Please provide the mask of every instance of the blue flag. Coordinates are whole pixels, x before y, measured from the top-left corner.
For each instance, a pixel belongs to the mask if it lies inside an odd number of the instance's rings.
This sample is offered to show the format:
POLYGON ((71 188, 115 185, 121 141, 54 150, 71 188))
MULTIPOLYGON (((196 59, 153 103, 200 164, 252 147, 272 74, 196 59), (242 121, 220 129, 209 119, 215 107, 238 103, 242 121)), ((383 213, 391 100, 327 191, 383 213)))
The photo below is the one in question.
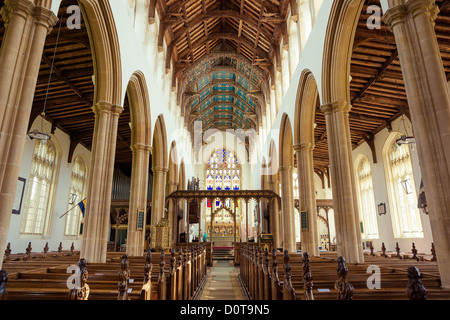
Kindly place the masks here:
POLYGON ((86 199, 82 200, 78 205, 78 206, 80 209, 82 213, 84 219, 85 215, 86 201, 86 199))

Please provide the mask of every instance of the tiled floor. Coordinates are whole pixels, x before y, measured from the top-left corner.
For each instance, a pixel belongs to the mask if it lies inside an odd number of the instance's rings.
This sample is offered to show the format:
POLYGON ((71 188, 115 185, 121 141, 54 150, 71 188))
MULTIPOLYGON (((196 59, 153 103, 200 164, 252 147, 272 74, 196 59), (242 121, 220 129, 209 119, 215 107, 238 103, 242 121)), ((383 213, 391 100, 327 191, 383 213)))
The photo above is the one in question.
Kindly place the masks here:
POLYGON ((239 272, 239 268, 233 266, 233 261, 227 260, 213 260, 213 267, 209 271, 208 278, 199 300, 245 300, 245 298, 238 278, 239 272))

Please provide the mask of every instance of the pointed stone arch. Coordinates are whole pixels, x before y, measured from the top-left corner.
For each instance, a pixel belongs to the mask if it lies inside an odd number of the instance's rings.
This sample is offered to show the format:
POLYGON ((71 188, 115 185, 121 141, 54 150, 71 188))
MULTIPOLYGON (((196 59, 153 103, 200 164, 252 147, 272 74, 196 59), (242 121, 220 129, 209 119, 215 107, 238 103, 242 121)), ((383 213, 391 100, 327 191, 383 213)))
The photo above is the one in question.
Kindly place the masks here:
POLYGON ((138 215, 141 211, 144 214, 143 221, 146 221, 149 171, 149 162, 151 147, 151 134, 150 105, 147 86, 143 72, 137 71, 130 78, 127 88, 128 105, 130 110, 131 130, 132 168, 128 221, 127 254, 131 256, 136 256, 140 255, 144 252, 145 244, 145 225, 142 227, 137 225, 138 221, 138 215))
POLYGON ((296 244, 295 223, 294 207, 293 184, 294 156, 293 141, 293 136, 291 122, 287 114, 283 114, 281 121, 280 129, 279 144, 280 148, 279 155, 279 162, 280 166, 279 169, 281 185, 282 199, 281 205, 282 213, 281 217, 283 234, 283 248, 291 253, 295 253, 297 250, 296 244))
POLYGON ((161 113, 157 119, 154 126, 153 136, 152 151, 152 159, 153 163, 152 164, 154 169, 158 167, 163 168, 168 168, 168 163, 167 140, 167 136, 165 122, 164 117, 161 113))
POLYGON ((319 99, 318 88, 314 75, 310 70, 305 69, 301 75, 297 93, 295 112, 295 125, 294 136, 297 165, 297 169, 299 182, 299 195, 300 205, 299 212, 307 212, 307 224, 301 226, 301 234, 302 250, 309 253, 312 256, 319 256, 319 243, 318 228, 316 214, 316 203, 314 177, 314 163, 313 154, 315 146, 315 139, 314 132, 316 120, 316 114, 317 100, 319 99))
MULTIPOLYGON (((179 185, 179 172, 178 155, 177 146, 175 141, 172 141, 170 149, 168 163, 168 171, 166 187, 166 194, 169 195, 177 190, 179 185)), ((177 240, 176 233, 178 221, 177 217, 178 215, 177 209, 178 207, 178 202, 175 200, 169 200, 167 204, 168 215, 169 223, 172 227, 169 232, 169 237, 172 237, 172 241, 175 243, 177 240)))
MULTIPOLYGON (((275 141, 272 139, 269 145, 269 156, 266 170, 268 175, 268 183, 269 189, 276 193, 276 194, 280 194, 280 182, 278 167, 279 169, 278 160, 278 154, 275 141)), ((269 219, 270 231, 273 235, 274 241, 274 246, 278 248, 282 247, 282 229, 280 213, 278 201, 271 200, 270 205, 269 219)))
POLYGON ((293 150, 294 143, 291 122, 287 114, 283 114, 280 126, 279 146, 281 146, 279 153, 279 157, 280 171, 282 167, 289 167, 292 169, 294 166, 294 148, 293 150))
POLYGON ((315 117, 318 95, 318 87, 313 73, 306 68, 301 75, 298 87, 295 109, 294 132, 294 145, 300 145, 306 143, 314 143, 314 129, 315 117))
POLYGON ((328 104, 339 101, 350 103, 350 87, 349 83, 351 60, 353 45, 357 27, 364 1, 358 0, 342 0, 340 1, 334 1, 331 10, 327 27, 324 47, 322 77, 322 96, 323 104, 328 104))
POLYGON ((122 69, 119 43, 115 20, 109 2, 105 0, 80 0, 79 4, 85 20, 91 44, 94 66, 94 81, 95 87, 93 109, 95 116, 95 122, 92 147, 92 152, 88 188, 83 240, 81 250, 81 257, 85 258, 89 263, 106 263, 107 246, 109 230, 109 214, 110 210, 114 160, 118 126, 118 119, 123 110, 122 104, 122 69))
POLYGON ((144 74, 140 71, 136 71, 130 78, 127 89, 127 93, 129 101, 132 131, 131 146, 142 145, 151 147, 152 143, 151 142, 152 135, 151 126, 151 110, 148 89, 144 74))
POLYGON ((79 0, 79 4, 85 18, 91 44, 94 64, 94 75, 96 84, 94 98, 94 102, 105 101, 115 105, 120 105, 122 92, 122 70, 119 41, 116 25, 111 7, 108 0, 79 0))
POLYGON ((161 113, 158 117, 154 126, 153 142, 152 147, 152 168, 154 177, 153 182, 152 209, 151 224, 155 225, 164 217, 168 218, 165 213, 166 179, 168 171, 167 133, 164 118, 164 117, 161 113))
POLYGON ((357 27, 364 1, 356 0, 333 1, 326 32, 324 47, 322 77, 322 104, 321 109, 325 115, 326 122, 332 186, 336 224, 336 238, 338 255, 344 257, 350 263, 362 263, 364 259, 362 247, 354 174, 349 120, 350 102, 350 70, 353 45, 357 27))

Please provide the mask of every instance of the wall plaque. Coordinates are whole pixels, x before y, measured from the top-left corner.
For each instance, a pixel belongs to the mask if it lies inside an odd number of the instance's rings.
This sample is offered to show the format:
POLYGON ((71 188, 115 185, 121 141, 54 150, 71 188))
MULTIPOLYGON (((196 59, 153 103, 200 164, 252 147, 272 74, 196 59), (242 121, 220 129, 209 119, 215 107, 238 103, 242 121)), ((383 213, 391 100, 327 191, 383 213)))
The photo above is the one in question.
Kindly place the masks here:
POLYGON ((139 210, 138 212, 137 223, 137 230, 139 230, 140 231, 144 229, 144 215, 145 215, 143 210, 139 210))

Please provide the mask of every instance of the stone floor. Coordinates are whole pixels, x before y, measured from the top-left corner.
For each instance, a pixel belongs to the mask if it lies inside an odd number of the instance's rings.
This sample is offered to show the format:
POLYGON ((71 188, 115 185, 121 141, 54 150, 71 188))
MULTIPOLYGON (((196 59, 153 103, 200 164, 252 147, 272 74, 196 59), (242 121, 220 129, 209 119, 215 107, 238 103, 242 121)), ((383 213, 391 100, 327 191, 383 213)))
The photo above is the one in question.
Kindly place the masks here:
POLYGON ((199 298, 199 300, 246 300, 238 277, 239 273, 239 267, 235 267, 233 261, 225 260, 214 260, 213 265, 208 271, 208 276, 202 293, 199 298))

